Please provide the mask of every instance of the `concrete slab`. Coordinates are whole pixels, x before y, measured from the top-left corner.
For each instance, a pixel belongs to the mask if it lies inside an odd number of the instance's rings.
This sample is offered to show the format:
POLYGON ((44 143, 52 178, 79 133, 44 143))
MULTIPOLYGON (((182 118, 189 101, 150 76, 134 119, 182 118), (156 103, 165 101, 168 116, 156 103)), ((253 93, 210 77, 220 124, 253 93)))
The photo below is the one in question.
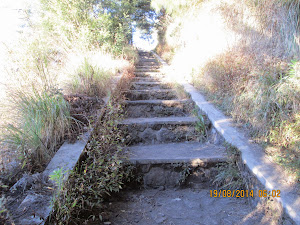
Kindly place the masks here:
POLYGON ((123 103, 130 105, 145 105, 149 104, 156 105, 160 105, 175 106, 175 105, 191 103, 193 101, 189 100, 141 100, 131 101, 127 100, 123 103))
POLYGON ((149 81, 151 82, 147 81, 139 81, 135 82, 132 82, 133 85, 136 85, 134 84, 139 85, 159 85, 166 84, 158 81, 151 81, 153 82, 149 81))
POLYGON ((137 76, 146 76, 144 75, 149 76, 155 76, 153 77, 158 76, 163 76, 165 75, 161 72, 153 72, 149 71, 141 72, 136 71, 133 73, 137 76))
POLYGON ((82 136, 81 140, 79 140, 74 143, 69 143, 65 142, 60 148, 50 162, 46 168, 43 173, 48 176, 54 172, 56 170, 62 168, 63 172, 71 171, 73 170, 81 154, 84 149, 88 139, 89 135, 89 133, 87 133, 82 136))
POLYGON ((157 62, 157 61, 155 57, 151 58, 146 58, 148 59, 143 58, 139 60, 139 63, 148 62, 157 62))
MULTIPOLYGON (((151 88, 150 90, 148 89, 141 89, 139 90, 128 90, 123 92, 128 93, 144 93, 148 94, 146 93, 150 93, 152 94, 154 92, 151 88)), ((168 93, 173 91, 169 89, 157 89, 156 91, 155 89, 155 93, 168 93)))
POLYGON ((134 77, 133 80, 136 81, 151 82, 155 82, 159 80, 160 80, 160 79, 153 77, 134 77))
POLYGON ((151 68, 153 69, 145 68, 138 68, 140 69, 135 69, 136 72, 160 72, 160 70, 159 69, 151 68))
POLYGON ((136 65, 135 68, 136 68, 140 69, 138 68, 148 69, 148 68, 152 69, 153 68, 157 69, 160 67, 157 65, 136 65))
POLYGON ((195 117, 158 117, 154 118, 131 118, 125 119, 119 123, 122 124, 126 125, 135 124, 151 125, 160 124, 171 124, 186 125, 193 124, 199 120, 195 117))
POLYGON ((127 150, 129 154, 129 162, 133 163, 144 164, 184 163, 188 163, 192 165, 192 166, 196 166, 208 163, 212 163, 225 162, 227 158, 225 148, 221 146, 217 146, 208 144, 202 144, 198 142, 187 142, 185 143, 174 143, 151 145, 133 146, 128 148, 127 150))

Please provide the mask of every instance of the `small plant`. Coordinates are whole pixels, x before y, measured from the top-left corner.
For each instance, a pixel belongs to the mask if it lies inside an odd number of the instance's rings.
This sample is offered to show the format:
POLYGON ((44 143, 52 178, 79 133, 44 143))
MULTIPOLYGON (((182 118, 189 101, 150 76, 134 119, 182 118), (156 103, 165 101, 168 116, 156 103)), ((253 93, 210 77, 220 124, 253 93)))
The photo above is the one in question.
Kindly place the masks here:
POLYGON ((227 145, 228 161, 225 163, 219 163, 218 166, 217 170, 217 174, 213 182, 215 184, 221 189, 230 189, 234 190, 239 189, 244 189, 245 187, 244 181, 242 176, 237 165, 237 162, 239 157, 239 153, 237 149, 229 145, 228 147, 227 145))
POLYGON ((207 137, 207 130, 203 116, 200 113, 199 115, 198 111, 196 107, 193 111, 193 115, 197 117, 198 119, 195 125, 195 128, 198 133, 200 133, 201 136, 205 138, 207 137))
POLYGON ((174 89, 178 98, 180 99, 184 99, 189 97, 187 93, 182 85, 178 83, 172 83, 171 85, 174 89))
POLYGON ((102 97, 106 95, 110 87, 110 80, 112 75, 112 71, 106 70, 103 68, 101 68, 91 65, 87 58, 85 58, 83 63, 79 68, 76 75, 73 80, 72 86, 71 88, 73 93, 81 93, 85 94, 89 96, 98 96, 102 97))
POLYGON ((65 177, 65 175, 67 172, 68 171, 63 171, 63 168, 60 168, 54 171, 53 172, 49 177, 50 177, 50 180, 54 181, 57 187, 58 187, 58 191, 61 191, 63 186, 63 182, 65 177))
POLYGON ((191 169, 189 165, 185 164, 184 163, 181 167, 180 178, 178 182, 180 185, 185 183, 187 179, 191 173, 191 169))

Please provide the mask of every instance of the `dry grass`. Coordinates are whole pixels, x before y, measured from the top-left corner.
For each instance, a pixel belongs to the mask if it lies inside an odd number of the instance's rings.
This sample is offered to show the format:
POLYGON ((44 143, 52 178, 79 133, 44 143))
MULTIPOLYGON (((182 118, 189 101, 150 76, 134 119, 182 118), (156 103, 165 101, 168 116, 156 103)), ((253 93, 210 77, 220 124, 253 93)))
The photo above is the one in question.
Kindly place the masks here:
POLYGON ((181 14, 174 17, 168 28, 166 40, 170 48, 178 49, 171 61, 176 76, 188 74, 187 78, 191 79, 198 88, 206 92, 209 98, 215 101, 226 113, 247 126, 252 136, 266 147, 266 152, 270 154, 274 160, 285 168, 295 180, 300 180, 300 144, 299 115, 300 97, 299 28, 299 1, 248 1, 226 0, 220 1, 210 0, 203 3, 192 10, 183 10, 181 14))
POLYGON ((131 63, 123 58, 135 60, 135 50, 127 47, 124 53, 118 58, 110 53, 99 48, 87 49, 85 41, 78 40, 70 45, 63 35, 59 36, 49 32, 38 24, 34 24, 30 35, 25 34, 13 44, 8 46, 5 57, 2 58, 3 62, 0 72, 2 92, 0 101, 1 107, 1 154, 0 158, 1 170, 9 169, 8 163, 18 157, 25 159, 24 163, 30 168, 43 165, 50 160, 57 149, 58 145, 64 138, 69 131, 70 118, 69 107, 62 95, 82 93, 89 95, 96 95, 100 98, 105 96, 111 88, 111 80, 112 76, 124 70, 131 63))

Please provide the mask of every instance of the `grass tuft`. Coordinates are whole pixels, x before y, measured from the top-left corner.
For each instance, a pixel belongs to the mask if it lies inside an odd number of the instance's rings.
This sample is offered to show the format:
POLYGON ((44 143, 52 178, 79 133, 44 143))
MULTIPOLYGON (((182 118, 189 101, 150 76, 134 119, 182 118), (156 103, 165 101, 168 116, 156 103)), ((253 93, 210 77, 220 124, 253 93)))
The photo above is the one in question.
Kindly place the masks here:
POLYGON ((54 91, 50 91, 38 92, 37 90, 33 89, 32 93, 27 93, 23 91, 18 91, 13 94, 12 99, 17 111, 17 118, 15 118, 16 123, 7 125, 5 137, 5 141, 12 145, 14 148, 18 149, 21 157, 24 161, 23 165, 27 164, 29 166, 35 165, 36 166, 41 166, 49 160, 49 158, 53 156, 58 146, 61 142, 68 131, 71 118, 68 104, 64 99, 61 93, 54 91))
POLYGON ((82 64, 78 69, 74 78, 71 85, 72 85, 71 89, 72 93, 85 94, 89 96, 100 96, 102 97, 106 95, 108 90, 109 90, 110 84, 110 80, 112 76, 112 71, 110 70, 106 70, 105 68, 101 68, 96 66, 94 66, 89 62, 87 58, 85 58, 83 63, 82 64))

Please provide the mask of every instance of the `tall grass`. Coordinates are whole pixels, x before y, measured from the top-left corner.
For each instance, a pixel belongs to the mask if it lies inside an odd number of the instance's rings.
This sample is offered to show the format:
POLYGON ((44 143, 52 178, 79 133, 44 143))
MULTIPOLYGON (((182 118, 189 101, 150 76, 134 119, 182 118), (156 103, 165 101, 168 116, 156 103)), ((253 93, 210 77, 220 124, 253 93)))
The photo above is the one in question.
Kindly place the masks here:
POLYGON ((61 93, 50 91, 39 92, 33 88, 32 93, 27 93, 23 91, 19 91, 14 93, 12 98, 14 102, 13 103, 17 112, 16 116, 14 119, 15 123, 7 126, 5 137, 5 141, 9 143, 19 150, 24 161, 23 165, 27 164, 30 165, 40 166, 47 162, 54 154, 58 145, 63 139, 66 134, 69 130, 69 125, 71 119, 69 105, 64 99, 61 93))
POLYGON ((210 99, 215 101, 224 111, 248 128, 252 136, 266 147, 266 151, 273 159, 287 170, 295 180, 300 180, 300 133, 299 129, 300 83, 300 71, 299 62, 300 58, 299 1, 286 1, 268 0, 250 1, 208 0, 189 10, 185 9, 175 16, 170 13, 171 21, 165 29, 167 50, 175 52, 170 62, 177 76, 184 74, 188 74, 187 78, 191 79, 198 88, 205 92, 210 99))
POLYGON ((86 58, 85 58, 83 63, 82 64, 78 69, 76 74, 73 80, 71 90, 74 93, 81 93, 85 94, 89 96, 105 96, 107 92, 110 87, 110 80, 112 76, 112 71, 97 67, 90 64, 86 58))

